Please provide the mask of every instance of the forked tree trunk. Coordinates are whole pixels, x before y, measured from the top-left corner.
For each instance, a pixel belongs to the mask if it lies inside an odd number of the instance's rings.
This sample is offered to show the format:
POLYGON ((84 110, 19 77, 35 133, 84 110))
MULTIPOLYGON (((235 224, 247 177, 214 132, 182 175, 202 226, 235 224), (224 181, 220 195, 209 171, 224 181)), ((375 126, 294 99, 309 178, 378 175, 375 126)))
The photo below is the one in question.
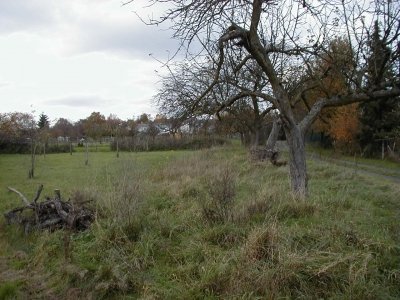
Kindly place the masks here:
POLYGON ((307 197, 308 191, 308 182, 306 164, 305 139, 304 135, 301 131, 299 127, 295 125, 295 126, 289 128, 285 128, 285 132, 287 140, 289 151, 289 165, 291 185, 292 190, 296 198, 303 199, 307 197))

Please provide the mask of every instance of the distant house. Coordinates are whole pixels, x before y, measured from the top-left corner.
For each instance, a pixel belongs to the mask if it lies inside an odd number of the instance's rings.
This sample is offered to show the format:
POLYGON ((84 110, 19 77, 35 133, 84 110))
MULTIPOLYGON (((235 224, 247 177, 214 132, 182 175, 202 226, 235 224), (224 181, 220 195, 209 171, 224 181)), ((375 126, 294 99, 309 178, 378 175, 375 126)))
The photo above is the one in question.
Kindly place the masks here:
MULTIPOLYGON (((140 133, 148 133, 151 125, 147 123, 136 124, 136 131, 140 133)), ((170 131, 170 126, 169 126, 166 124, 155 124, 155 127, 158 129, 159 133, 157 134, 168 134, 170 131)))
POLYGON ((167 134, 169 133, 171 129, 169 125, 165 124, 158 124, 156 125, 160 132, 158 133, 161 134, 167 134))
POLYGON ((58 142, 69 142, 69 137, 67 136, 58 136, 57 139, 58 142))
POLYGON ((209 134, 214 132, 215 130, 215 126, 211 120, 203 118, 191 118, 187 120, 183 122, 183 123, 179 128, 180 133, 188 134, 209 133, 209 134))
POLYGON ((185 125, 184 123, 181 127, 180 125, 179 131, 183 133, 190 134, 194 133, 193 132, 193 127, 189 125, 191 124, 187 123, 185 125))
POLYGON ((142 124, 137 124, 136 127, 137 132, 141 133, 145 133, 147 132, 149 128, 149 124, 141 123, 142 124))

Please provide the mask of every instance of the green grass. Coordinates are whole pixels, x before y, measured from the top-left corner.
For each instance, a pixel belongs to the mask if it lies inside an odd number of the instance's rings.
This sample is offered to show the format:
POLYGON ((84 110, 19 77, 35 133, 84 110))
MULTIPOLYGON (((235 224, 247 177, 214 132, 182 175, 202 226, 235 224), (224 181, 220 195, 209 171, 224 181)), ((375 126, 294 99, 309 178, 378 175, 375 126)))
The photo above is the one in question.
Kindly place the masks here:
POLYGON ((0 298, 1 300, 6 299, 14 299, 17 295, 18 286, 16 283, 12 282, 6 282, 8 283, 0 284, 0 298))
POLYGON ((89 166, 84 166, 84 153, 56 154, 38 157, 35 180, 27 179, 29 156, 0 155, 0 187, 3 191, 0 203, 2 211, 20 204, 17 195, 6 192, 6 186, 13 186, 32 198, 39 183, 43 183, 45 187, 43 194, 52 194, 53 189, 59 188, 65 197, 75 197, 94 198, 99 217, 89 231, 71 234, 71 256, 65 259, 65 232, 35 233, 25 236, 20 229, 0 223, 0 254, 10 274, 22 270, 25 274, 4 279, 0 270, 0 288, 14 297, 24 298, 32 292, 39 297, 52 297, 64 298, 72 294, 77 298, 152 299, 241 299, 290 298, 311 299, 324 298, 343 299, 395 299, 400 297, 400 260, 399 187, 389 182, 363 177, 338 166, 315 161, 309 161, 310 197, 307 201, 297 201, 289 194, 288 167, 276 168, 264 163, 251 163, 245 150, 236 145, 234 147, 195 151, 178 151, 139 153, 120 153, 120 159, 110 152, 89 153, 89 166), (45 286, 36 284, 45 281, 45 286))
POLYGON ((328 158, 338 159, 350 162, 355 162, 380 169, 388 169, 396 172, 400 172, 400 164, 397 162, 391 160, 386 157, 382 160, 377 158, 368 158, 362 157, 357 154, 356 156, 352 155, 347 155, 336 151, 336 152, 332 149, 327 149, 316 146, 312 144, 308 144, 307 148, 310 154, 312 154, 323 157, 328 158))

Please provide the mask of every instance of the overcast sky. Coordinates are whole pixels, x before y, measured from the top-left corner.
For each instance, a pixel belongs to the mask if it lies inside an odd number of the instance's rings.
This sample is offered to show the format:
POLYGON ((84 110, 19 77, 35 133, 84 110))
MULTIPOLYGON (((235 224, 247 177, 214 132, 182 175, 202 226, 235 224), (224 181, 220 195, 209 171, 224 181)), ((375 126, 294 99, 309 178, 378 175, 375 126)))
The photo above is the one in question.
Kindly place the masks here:
POLYGON ((74 121, 89 116, 91 112, 98 111, 107 116, 112 112, 124 120, 145 112, 153 115, 157 112, 150 101, 155 92, 158 79, 156 71, 162 72, 161 65, 153 57, 166 58, 169 52, 176 50, 177 42, 170 39, 171 34, 159 27, 150 27, 141 23, 133 12, 143 6, 147 1, 139 1, 134 5, 123 6, 120 0, 0 0, 0 112, 30 112, 34 110, 36 116, 43 112, 53 121, 61 117, 74 121))

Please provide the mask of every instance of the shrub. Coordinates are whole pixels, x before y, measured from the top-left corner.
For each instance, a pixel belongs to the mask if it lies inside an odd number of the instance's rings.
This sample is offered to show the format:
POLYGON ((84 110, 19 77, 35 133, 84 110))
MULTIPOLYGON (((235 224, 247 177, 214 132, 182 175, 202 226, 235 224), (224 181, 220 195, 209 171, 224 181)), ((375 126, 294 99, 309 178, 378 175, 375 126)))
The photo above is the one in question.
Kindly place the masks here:
MULTIPOLYGON (((68 144, 49 144, 46 148, 46 153, 66 153, 70 152, 70 145, 68 144)), ((73 149, 72 150, 73 152, 73 149)))
MULTIPOLYGON (((2 140, 0 143, 0 154, 27 154, 31 153, 31 145, 29 141, 24 140, 8 141, 2 140)), ((47 145, 45 149, 46 153, 66 153, 70 152, 70 146, 68 143, 56 144, 51 143, 47 145)), ((43 146, 38 143, 36 149, 37 154, 43 152, 43 146)))
POLYGON ((10 141, 0 140, 0 153, 5 154, 25 154, 30 153, 31 149, 31 144, 26 141, 10 141))
POLYGON ((208 193, 209 197, 202 204, 202 212, 203 216, 207 222, 212 223, 219 223, 227 221, 232 219, 232 211, 236 190, 236 177, 232 169, 226 166, 227 167, 223 167, 217 168, 215 172, 207 179, 207 185, 208 193))
MULTIPOLYGON (((193 137, 189 136, 183 136, 179 138, 175 138, 172 136, 158 136, 153 139, 145 135, 140 135, 130 138, 123 138, 119 140, 118 145, 120 151, 152 151, 175 150, 194 150, 206 148, 209 148, 213 146, 219 146, 229 143, 226 139, 220 137, 210 136, 197 136, 193 137)), ((111 144, 111 150, 116 151, 117 143, 115 139, 111 144)))

